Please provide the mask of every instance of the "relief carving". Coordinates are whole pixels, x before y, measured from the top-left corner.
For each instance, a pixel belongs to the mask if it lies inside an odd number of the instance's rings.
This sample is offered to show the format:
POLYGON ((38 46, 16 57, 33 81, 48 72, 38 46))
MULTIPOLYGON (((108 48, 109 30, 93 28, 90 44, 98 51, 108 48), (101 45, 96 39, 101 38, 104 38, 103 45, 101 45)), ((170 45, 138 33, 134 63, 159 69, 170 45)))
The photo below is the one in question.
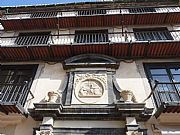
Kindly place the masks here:
POLYGON ((47 95, 44 100, 46 103, 56 103, 57 99, 60 98, 61 98, 61 94, 60 94, 56 91, 49 91, 47 94, 47 95))
POLYGON ((97 81, 93 80, 84 80, 86 81, 82 82, 79 90, 78 96, 82 98, 85 97, 101 97, 103 93, 103 89, 101 85, 100 87, 100 85, 97 81))
POLYGON ((124 102, 125 102, 134 103, 132 102, 136 103, 137 102, 135 97, 132 91, 130 90, 122 90, 120 94, 120 96, 123 98, 124 102))
POLYGON ((107 90, 107 75, 105 74, 93 74, 87 73, 85 74, 75 74, 74 83, 74 90, 76 98, 81 102, 86 103, 93 103, 95 102, 103 96, 105 90, 107 90))

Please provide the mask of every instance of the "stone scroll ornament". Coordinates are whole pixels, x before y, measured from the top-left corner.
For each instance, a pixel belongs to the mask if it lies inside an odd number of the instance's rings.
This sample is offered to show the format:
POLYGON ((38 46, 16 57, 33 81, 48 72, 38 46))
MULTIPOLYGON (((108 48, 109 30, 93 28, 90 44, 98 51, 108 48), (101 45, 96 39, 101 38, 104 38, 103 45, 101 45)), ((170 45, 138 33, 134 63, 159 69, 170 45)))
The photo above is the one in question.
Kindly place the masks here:
POLYGON ((46 103, 56 103, 57 99, 60 98, 61 98, 61 94, 60 94, 56 91, 49 91, 47 94, 47 95, 44 100, 46 103))

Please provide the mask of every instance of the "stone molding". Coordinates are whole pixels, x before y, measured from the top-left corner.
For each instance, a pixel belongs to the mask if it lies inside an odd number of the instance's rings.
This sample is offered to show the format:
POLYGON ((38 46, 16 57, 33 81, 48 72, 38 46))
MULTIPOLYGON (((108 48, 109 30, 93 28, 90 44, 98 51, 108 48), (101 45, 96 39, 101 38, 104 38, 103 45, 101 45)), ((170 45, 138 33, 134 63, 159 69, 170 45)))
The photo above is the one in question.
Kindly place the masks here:
POLYGON ((36 135, 53 135, 53 133, 49 130, 47 131, 36 131, 36 135))

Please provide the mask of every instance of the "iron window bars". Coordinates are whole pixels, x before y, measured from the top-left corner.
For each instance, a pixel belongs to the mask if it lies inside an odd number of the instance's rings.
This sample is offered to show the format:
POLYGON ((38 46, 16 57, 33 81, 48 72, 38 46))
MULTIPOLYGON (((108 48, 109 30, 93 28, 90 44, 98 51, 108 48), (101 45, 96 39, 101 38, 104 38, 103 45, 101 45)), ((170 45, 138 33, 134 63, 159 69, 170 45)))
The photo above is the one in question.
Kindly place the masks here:
POLYGON ((145 65, 147 74, 149 79, 151 83, 152 91, 153 89, 153 94, 157 107, 160 107, 162 104, 167 103, 180 102, 180 63, 176 64, 171 64, 163 63, 161 64, 147 64, 145 65))
POLYGON ((26 102, 27 97, 30 91, 30 87, 32 82, 35 75, 36 69, 37 69, 37 65, 1 65, 0 69, 0 103, 13 103, 18 104, 22 106, 24 106, 26 102))
POLYGON ((37 45, 43 44, 47 44, 49 40, 50 34, 50 32, 32 32, 30 33, 20 33, 18 37, 16 38, 15 43, 15 44, 20 45, 30 45, 39 44, 37 45))
POLYGON ((173 40, 173 37, 172 37, 170 32, 169 32, 167 28, 163 27, 161 28, 142 28, 144 29, 140 28, 135 28, 133 29, 135 37, 137 41, 147 41, 162 40, 173 40))

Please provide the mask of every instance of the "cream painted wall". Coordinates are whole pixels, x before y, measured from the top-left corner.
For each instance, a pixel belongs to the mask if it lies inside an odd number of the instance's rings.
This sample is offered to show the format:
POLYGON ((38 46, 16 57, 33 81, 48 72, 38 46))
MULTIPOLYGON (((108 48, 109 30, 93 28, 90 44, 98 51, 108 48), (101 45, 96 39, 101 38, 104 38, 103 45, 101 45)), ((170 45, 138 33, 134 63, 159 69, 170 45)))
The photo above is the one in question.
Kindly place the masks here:
POLYGON ((53 65, 49 64, 45 63, 46 64, 40 64, 38 68, 38 70, 32 85, 31 90, 33 93, 35 97, 32 101, 31 99, 31 103, 29 107, 30 108, 34 107, 33 106, 33 103, 38 103, 43 101, 46 97, 48 92, 50 91, 54 91, 59 90, 57 91, 62 91, 62 88, 61 90, 66 74, 66 72, 64 71, 61 63, 51 64, 53 65))
POLYGON ((137 102, 141 103, 147 96, 145 90, 143 81, 139 73, 138 68, 135 61, 131 61, 133 62, 129 62, 127 63, 125 62, 121 62, 120 65, 119 69, 116 71, 116 75, 117 81, 119 85, 122 90, 131 90, 134 94, 137 101, 137 102))

